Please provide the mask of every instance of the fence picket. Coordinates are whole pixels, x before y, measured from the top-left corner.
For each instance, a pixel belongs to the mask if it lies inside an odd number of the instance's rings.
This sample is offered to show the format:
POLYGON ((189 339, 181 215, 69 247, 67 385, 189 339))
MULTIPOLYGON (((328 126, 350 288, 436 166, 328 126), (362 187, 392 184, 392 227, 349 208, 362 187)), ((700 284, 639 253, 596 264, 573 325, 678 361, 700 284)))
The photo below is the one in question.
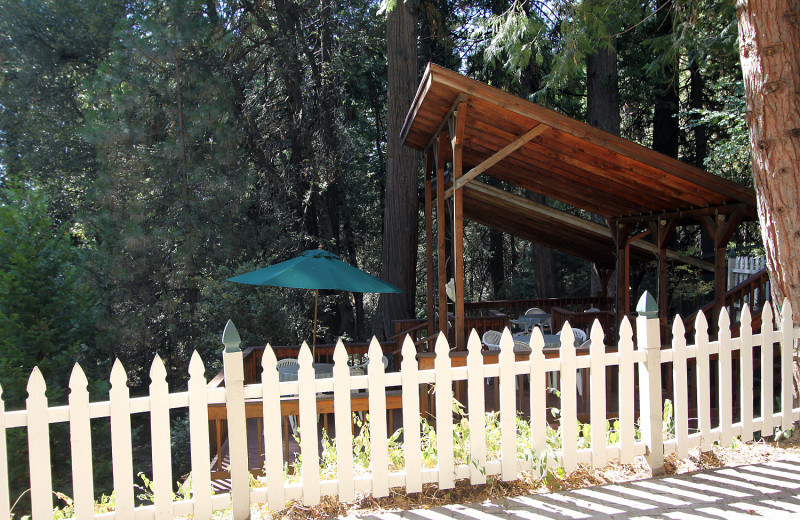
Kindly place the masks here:
POLYGON ((223 354, 223 367, 225 380, 228 439, 228 445, 230 460, 231 499, 232 505, 233 520, 245 520, 250 514, 249 457, 247 443, 247 426, 244 391, 244 377, 243 354, 240 348, 241 339, 235 326, 229 319, 222 334, 222 342, 225 346, 223 354))
POLYGON ((157 353, 151 367, 150 373, 151 383, 149 388, 150 404, 153 480, 153 489, 156 520, 171 520, 173 516, 173 504, 172 479, 170 429, 169 404, 169 391, 166 379, 166 370, 160 357, 157 353))
POLYGON ((189 365, 189 372, 190 378, 188 383, 189 403, 190 448, 192 473, 191 477, 193 509, 193 518, 200 520, 208 520, 212 517, 211 496, 210 465, 210 450, 208 412, 208 401, 206 389, 205 367, 197 351, 193 351, 189 365))
POLYGON ((516 449, 516 390, 517 378, 515 372, 515 359, 513 338, 509 329, 505 328, 502 334, 500 344, 499 364, 500 374, 499 378, 501 443, 502 480, 508 481, 516 479, 517 472, 516 449))
POLYGON ((434 362, 435 380, 435 409, 437 440, 438 468, 438 485, 440 489, 449 489, 454 487, 454 452, 453 429, 453 397, 451 363, 448 343, 444 336, 440 334, 436 341, 435 350, 436 357, 434 362))
POLYGON ((634 447, 635 438, 634 407, 634 367, 633 344, 633 330, 628 317, 624 316, 620 325, 618 352, 619 360, 619 386, 618 393, 620 416, 620 460, 624 465, 633 463, 635 454, 634 447))
POLYGON ((45 395, 46 387, 44 379, 37 366, 31 373, 27 387, 28 396, 26 403, 28 422, 27 430, 28 434, 29 462, 30 472, 30 494, 33 520, 43 520, 52 517, 53 504, 52 497, 52 487, 48 411, 48 403, 45 395))
POLYGON ((388 451, 385 368, 382 361, 383 352, 379 342, 373 337, 368 350, 369 361, 368 366, 370 425, 370 440, 372 459, 372 471, 373 485, 372 492, 374 497, 381 497, 389 495, 388 466, 389 461, 388 451))
POLYGON ((0 385, 0 518, 10 518, 10 503, 8 473, 8 465, 7 446, 6 433, 5 404, 2 395, 3 391, 0 385))
POLYGON ((529 361, 530 385, 530 411, 532 446, 539 465, 538 470, 540 478, 546 473, 547 455, 546 437, 548 428, 546 403, 547 391, 545 364, 545 357, 543 352, 544 340, 541 329, 537 327, 533 332, 530 344, 532 350, 529 361))
POLYGON ((672 332, 673 354, 673 377, 674 399, 673 406, 675 421, 676 455, 678 459, 686 458, 689 454, 688 407, 688 389, 687 354, 685 332, 685 327, 680 316, 676 316, 673 322, 672 332))
POLYGON ((781 310, 781 334, 780 338, 781 354, 781 413, 782 417, 781 426, 782 430, 787 431, 792 428, 793 418, 792 408, 793 396, 793 347, 794 341, 793 334, 792 311, 791 305, 787 297, 785 298, 781 310))
POLYGON ((724 447, 730 446, 732 439, 732 407, 733 403, 732 384, 732 347, 730 321, 727 309, 723 307, 719 316, 718 325, 719 352, 718 359, 719 380, 718 399, 720 428, 721 432, 720 445, 724 447))
POLYGON ((710 436, 711 425, 710 418, 710 367, 709 352, 708 325, 704 312, 699 312, 696 319, 695 331, 695 341, 697 346, 696 361, 696 385, 698 420, 701 437, 701 450, 705 452, 710 450, 712 442, 710 436))
POLYGON ((70 435, 73 486, 73 498, 75 517, 81 520, 94 519, 94 499, 91 433, 89 407, 88 381, 80 365, 76 363, 73 368, 69 382, 70 391, 69 398, 70 435))
POLYGON ((406 491, 410 493, 422 492, 422 468, 420 406, 420 393, 418 365, 414 343, 410 336, 406 335, 403 345, 401 370, 403 375, 402 380, 402 391, 405 462, 406 491))
POLYGON ((740 403, 742 427, 742 433, 741 437, 742 441, 747 442, 752 441, 754 429, 753 422, 753 394, 754 390, 753 375, 753 341, 751 312, 749 307, 746 303, 742 309, 740 321, 740 364, 739 368, 740 376, 740 403))
POLYGON ((573 332, 568 322, 565 322, 561 335, 560 360, 561 417, 562 456, 564 470, 569 473, 577 468, 577 437, 578 431, 576 394, 577 390, 576 379, 576 357, 573 332))
POLYGON ((469 429, 471 434, 470 441, 470 481, 472 485, 484 484, 486 480, 485 470, 486 458, 485 411, 485 391, 486 383, 484 375, 484 370, 481 340, 473 328, 468 339, 468 348, 467 365, 469 378, 467 382, 468 388, 469 429))
POLYGON ((308 505, 316 505, 320 503, 320 478, 317 424, 317 415, 315 373, 313 365, 313 357, 309 346, 304 341, 298 356, 299 367, 298 372, 299 398, 300 449, 302 459, 302 476, 303 502, 308 505))
POLYGON ((112 450, 112 465, 115 501, 115 510, 120 518, 134 518, 134 492, 130 409, 130 399, 126 373, 120 361, 117 359, 113 366, 110 379, 111 386, 110 393, 110 415, 112 450))
POLYGON ((263 396, 262 407, 262 412, 264 420, 265 475, 267 483, 267 501, 269 510, 274 511, 282 509, 285 505, 285 498, 283 464, 283 444, 282 427, 284 423, 281 414, 279 383, 279 377, 276 366, 277 361, 272 347, 268 344, 265 348, 262 357, 262 368, 261 379, 263 396), (269 446, 269 453, 265 452, 269 446))
POLYGON ((351 397, 350 370, 348 364, 348 356, 344 344, 339 339, 334 351, 334 367, 333 371, 334 383, 334 424, 336 432, 336 440, 338 496, 341 501, 352 501, 355 495, 354 486, 353 453, 351 397))
POLYGON ((592 468, 603 468, 607 463, 607 428, 606 405, 606 373, 605 354, 604 333, 599 321, 595 320, 592 326, 590 336, 591 341, 590 348, 590 388, 591 432, 592 468))
POLYGON ((773 363, 774 343, 773 314, 771 304, 767 301, 762 311, 762 332, 761 355, 761 409, 762 424, 761 435, 765 437, 774 435, 773 424, 773 363))

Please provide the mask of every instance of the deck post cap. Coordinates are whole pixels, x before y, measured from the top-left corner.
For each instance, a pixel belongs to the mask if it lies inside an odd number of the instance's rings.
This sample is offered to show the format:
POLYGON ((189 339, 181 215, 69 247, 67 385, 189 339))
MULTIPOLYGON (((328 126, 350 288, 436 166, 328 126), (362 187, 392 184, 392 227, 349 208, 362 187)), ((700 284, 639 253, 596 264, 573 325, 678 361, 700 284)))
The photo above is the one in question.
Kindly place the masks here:
POLYGON ((239 346, 241 342, 239 334, 233 322, 229 319, 223 332, 222 338, 222 342, 225 346, 225 352, 231 353, 232 352, 239 352, 240 350, 239 346))
POLYGON ((645 291, 639 300, 636 307, 636 311, 640 317, 641 316, 648 318, 658 318, 658 307, 657 303, 649 291, 645 291))

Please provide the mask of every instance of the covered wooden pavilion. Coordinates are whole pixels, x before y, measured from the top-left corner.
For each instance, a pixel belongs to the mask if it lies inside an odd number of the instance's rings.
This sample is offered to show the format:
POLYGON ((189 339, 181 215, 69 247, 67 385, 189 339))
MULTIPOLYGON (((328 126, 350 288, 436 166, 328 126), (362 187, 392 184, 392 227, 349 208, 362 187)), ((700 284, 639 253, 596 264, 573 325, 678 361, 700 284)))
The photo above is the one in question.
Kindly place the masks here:
MULTIPOLYGON (((630 310, 629 268, 631 260, 658 258, 658 300, 661 319, 666 323, 667 290, 666 269, 668 257, 715 271, 715 317, 724 304, 726 288, 726 244, 742 220, 756 218, 756 196, 752 190, 434 64, 428 64, 400 134, 405 145, 425 153, 425 199, 428 264, 428 317, 433 321, 436 307, 446 309, 446 273, 445 218, 437 218, 438 269, 433 266, 433 213, 443 217, 448 199, 452 199, 452 264, 455 283, 455 341, 458 348, 465 348, 466 340, 464 301, 463 218, 593 261, 609 275, 616 272, 616 308, 618 320, 630 310), (707 229, 716 249, 714 264, 670 251, 667 247, 678 225, 701 224, 707 229), (477 180, 482 174, 605 217, 607 226, 560 211, 477 180), (640 239, 649 233, 653 242, 640 239)), ((438 329, 447 330, 447 313, 440 314, 438 329)))

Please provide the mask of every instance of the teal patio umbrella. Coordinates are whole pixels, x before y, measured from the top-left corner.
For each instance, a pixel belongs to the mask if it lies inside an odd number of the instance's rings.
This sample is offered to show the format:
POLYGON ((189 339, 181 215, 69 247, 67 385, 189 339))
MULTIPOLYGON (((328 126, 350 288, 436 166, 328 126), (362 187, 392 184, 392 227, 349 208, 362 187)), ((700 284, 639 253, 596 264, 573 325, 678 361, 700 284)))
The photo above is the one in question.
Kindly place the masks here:
POLYGON ((226 280, 239 283, 315 290, 315 305, 312 349, 315 350, 318 300, 319 289, 340 290, 355 292, 386 293, 401 293, 400 289, 350 265, 341 261, 338 256, 321 249, 307 250, 298 257, 244 274, 226 280))

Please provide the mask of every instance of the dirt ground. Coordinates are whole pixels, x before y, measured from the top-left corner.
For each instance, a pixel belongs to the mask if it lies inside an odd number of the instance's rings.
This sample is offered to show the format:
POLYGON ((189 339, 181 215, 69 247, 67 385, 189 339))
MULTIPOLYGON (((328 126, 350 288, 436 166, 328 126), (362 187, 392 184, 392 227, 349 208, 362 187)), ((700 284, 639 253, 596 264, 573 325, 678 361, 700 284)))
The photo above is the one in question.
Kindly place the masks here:
MULTIPOLYGON (((360 496, 353 502, 341 503, 329 497, 325 497, 320 505, 311 507, 296 503, 284 510, 272 513, 255 505, 254 518, 285 520, 298 520, 308 518, 320 519, 333 518, 342 515, 366 515, 377 512, 427 508, 456 503, 470 503, 510 496, 534 493, 541 493, 649 478, 650 472, 642 457, 638 457, 632 465, 614 463, 604 468, 592 471, 583 467, 568 475, 561 477, 554 475, 547 479, 534 479, 527 475, 521 475, 517 481, 503 482, 493 479, 485 485, 471 487, 467 481, 459 481, 454 489, 440 491, 436 485, 427 485, 421 493, 405 494, 402 489, 392 490, 390 496, 377 499, 368 494, 360 496)), ((666 456, 665 469, 667 474, 680 474, 718 467, 760 463, 778 459, 788 454, 800 454, 800 434, 796 431, 791 438, 778 441, 768 440, 746 443, 737 442, 733 447, 714 447, 711 452, 701 453, 699 449, 693 450, 687 459, 677 460, 674 455, 666 456)))

